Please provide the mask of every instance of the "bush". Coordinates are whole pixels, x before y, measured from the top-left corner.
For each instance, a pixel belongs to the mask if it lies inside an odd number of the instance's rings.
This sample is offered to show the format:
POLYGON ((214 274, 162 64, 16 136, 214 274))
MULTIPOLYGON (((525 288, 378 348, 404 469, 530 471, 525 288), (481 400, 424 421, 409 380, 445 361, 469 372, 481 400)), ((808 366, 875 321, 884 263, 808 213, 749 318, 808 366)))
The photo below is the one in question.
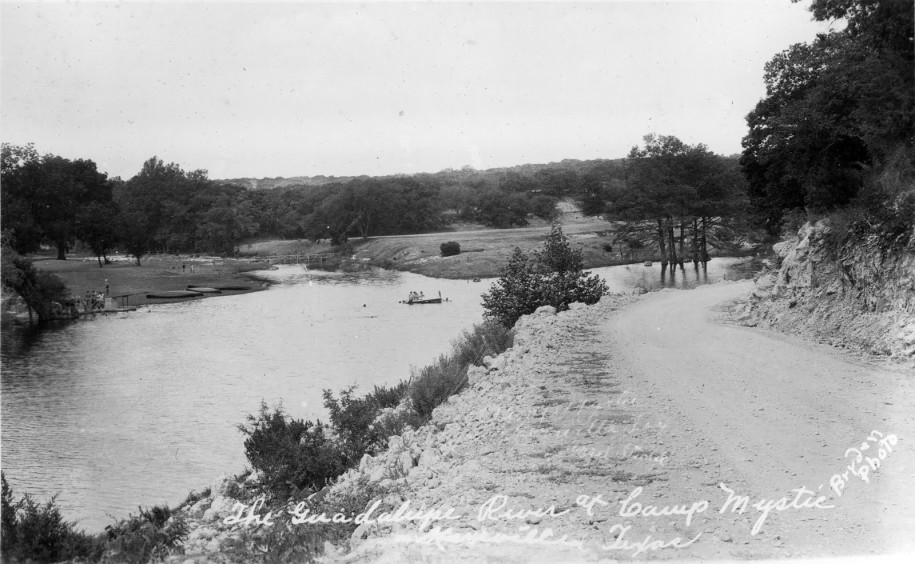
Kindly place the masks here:
POLYGON ((165 506, 155 506, 150 509, 139 508, 139 516, 131 515, 115 525, 106 527, 108 541, 106 560, 114 562, 124 562, 140 564, 156 559, 163 559, 168 555, 169 551, 179 546, 187 536, 189 529, 185 520, 179 516, 173 516, 171 510, 165 506))
POLYGON ((346 469, 347 457, 339 445, 326 435, 324 425, 319 421, 315 422, 287 419, 280 405, 271 413, 266 403, 262 402, 259 414, 247 416, 248 426, 239 424, 238 429, 247 437, 244 442, 246 457, 253 468, 262 472, 264 476, 263 483, 274 496, 284 499, 302 489, 309 488, 316 491, 324 487, 327 481, 341 475, 346 469))
POLYGON ((459 255, 461 251, 460 244, 457 242, 451 241, 449 242, 445 242, 440 245, 441 256, 444 257, 459 255))
POLYGON ((583 263, 580 250, 574 250, 559 226, 554 224, 542 249, 534 251, 530 257, 519 248, 515 249, 506 267, 502 270, 500 278, 491 288, 489 292, 483 295, 484 317, 511 328, 521 316, 532 313, 540 306, 549 305, 560 311, 567 310, 570 303, 579 302, 590 304, 596 303, 608 290, 606 283, 598 275, 588 276, 583 270, 583 263))
POLYGON ((558 213, 558 210, 556 206, 558 200, 552 197, 543 195, 537 195, 531 201, 531 212, 537 217, 542 219, 551 220, 557 217, 558 213))
POLYGON ((603 243, 602 246, 603 250, 608 253, 613 252, 613 248, 612 244, 608 243, 603 243))
POLYGON ((464 365, 479 365, 485 356, 496 356, 512 346, 514 334, 512 330, 497 323, 486 322, 475 325, 471 331, 464 331, 459 339, 453 346, 452 356, 460 363, 464 365))
POLYGON ((461 391, 467 385, 467 365, 462 365, 452 356, 441 355, 434 363, 423 368, 411 375, 410 396, 415 412, 424 420, 431 416, 433 409, 445 401, 448 397, 461 391))
POLYGON ((104 538, 99 535, 90 535, 75 529, 75 522, 65 521, 56 502, 56 495, 43 505, 37 503, 27 494, 17 502, 13 502, 13 496, 4 476, 0 474, 2 482, 2 524, 0 547, 4 561, 58 562, 65 560, 82 559, 95 561, 100 559, 105 549, 104 538))
POLYGON ((442 355, 435 362, 412 374, 410 385, 410 396, 414 410, 422 420, 428 419, 435 408, 453 395, 461 391, 468 384, 467 371, 470 365, 478 365, 485 356, 496 356, 513 345, 513 331, 496 323, 487 322, 482 324, 475 325, 472 331, 465 331, 458 340, 453 343, 452 353, 448 356, 442 355))
POLYGON ((373 454, 386 444, 387 436, 382 436, 378 430, 372 428, 372 423, 382 409, 396 407, 407 393, 406 383, 402 382, 396 386, 389 388, 376 386, 373 392, 362 398, 353 398, 354 386, 340 392, 340 400, 336 399, 330 390, 324 390, 324 405, 330 413, 330 422, 348 466, 358 463, 365 453, 373 454))

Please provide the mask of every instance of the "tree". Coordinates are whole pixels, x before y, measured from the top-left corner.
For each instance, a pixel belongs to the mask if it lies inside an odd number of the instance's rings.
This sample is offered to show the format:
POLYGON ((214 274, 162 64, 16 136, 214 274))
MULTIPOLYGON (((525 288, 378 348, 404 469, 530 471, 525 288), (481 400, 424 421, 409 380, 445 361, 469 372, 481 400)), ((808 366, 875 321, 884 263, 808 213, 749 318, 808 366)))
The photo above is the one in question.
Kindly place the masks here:
POLYGON ((0 252, 2 285, 20 296, 27 306, 31 323, 33 310, 37 315, 38 322, 42 323, 54 316, 55 304, 62 304, 68 296, 68 291, 63 281, 56 276, 36 269, 30 260, 18 254, 14 249, 14 243, 11 230, 4 230, 2 236, 2 248, 0 252))
POLYGON ((539 307, 546 305, 554 306, 557 311, 567 310, 571 303, 579 302, 587 304, 596 303, 608 290, 606 283, 597 275, 588 276, 589 272, 584 272, 581 251, 572 247, 558 224, 554 224, 541 250, 535 250, 530 257, 516 246, 508 263, 503 269, 497 282, 483 296, 484 317, 511 328, 520 317, 534 312, 539 307))
POLYGON ((691 255, 695 265, 706 264, 709 259, 708 246, 731 247, 739 238, 733 222, 743 214, 744 179, 735 171, 733 161, 712 153, 702 144, 691 146, 672 136, 647 135, 644 139, 644 148, 633 147, 626 165, 627 181, 610 190, 608 196, 613 206, 613 213, 608 217, 624 221, 621 235, 626 239, 644 244, 655 243, 661 257, 662 269, 676 265, 682 267, 687 255, 691 255))
POLYGON ((209 249, 219 249, 228 256, 234 256, 236 247, 240 239, 253 234, 257 231, 258 225, 255 219, 256 211, 244 191, 240 191, 233 197, 226 193, 221 201, 202 214, 198 230, 199 238, 206 243, 209 249))
POLYGON ((147 254, 152 247, 152 234, 153 230, 148 217, 143 211, 126 207, 117 218, 116 225, 116 233, 118 241, 122 244, 129 254, 135 258, 137 266, 141 266, 141 258, 147 254))
POLYGON ((2 199, 0 206, 3 228, 11 231, 14 236, 14 247, 17 252, 23 254, 37 251, 40 247, 43 232, 34 214, 37 205, 36 188, 33 179, 40 165, 40 157, 32 143, 22 146, 3 143, 0 161, 0 192, 2 199))
POLYGON ((580 187, 579 198, 579 203, 581 207, 581 212, 586 216, 597 216, 605 211, 605 196, 603 186, 600 177, 594 173, 588 173, 582 176, 580 187))
POLYGON ((794 45, 774 57, 765 67, 766 96, 747 117, 749 132, 744 139, 741 165, 749 183, 749 194, 758 223, 777 235, 785 210, 806 209, 815 212, 826 211, 849 204, 867 182, 885 166, 901 146, 911 148, 915 137, 915 56, 912 43, 913 15, 910 2, 903 0, 814 0, 810 8, 816 20, 845 19, 845 28, 820 35, 812 43, 794 45))
POLYGON ((107 180, 107 175, 98 171, 94 161, 79 159, 74 161, 50 154, 39 157, 32 144, 22 147, 4 144, 2 152, 3 216, 4 227, 13 229, 17 243, 17 249, 21 252, 37 251, 41 243, 49 243, 57 247, 59 260, 66 260, 66 253, 76 237, 76 210, 90 203, 103 203, 111 201, 111 187, 107 180))
POLYGON ((117 243, 117 225, 118 211, 116 205, 112 202, 105 203, 91 202, 81 208, 76 217, 76 236, 93 250, 96 256, 100 267, 103 267, 102 257, 117 243))

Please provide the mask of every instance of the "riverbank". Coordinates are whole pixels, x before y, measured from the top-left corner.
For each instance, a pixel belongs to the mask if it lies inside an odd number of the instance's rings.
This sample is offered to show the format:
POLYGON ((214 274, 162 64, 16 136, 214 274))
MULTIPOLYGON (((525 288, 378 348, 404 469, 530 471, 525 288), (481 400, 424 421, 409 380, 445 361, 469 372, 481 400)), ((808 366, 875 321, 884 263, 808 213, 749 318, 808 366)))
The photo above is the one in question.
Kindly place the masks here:
MULTIPOLYGON (((572 562, 630 558, 749 559, 887 554, 915 549, 908 533, 915 525, 907 472, 915 463, 915 452, 891 447, 914 433, 915 384, 903 374, 860 363, 830 348, 792 340, 771 331, 738 326, 721 312, 722 305, 749 293, 752 282, 716 284, 689 291, 662 291, 640 296, 609 296, 592 307, 579 306, 558 315, 546 308, 518 322, 513 348, 469 371, 470 387, 435 409, 428 425, 390 438, 387 451, 367 458, 323 494, 326 507, 347 507, 362 494, 373 492, 355 512, 378 517, 384 512, 423 510, 427 516, 354 524, 347 541, 325 547, 325 561, 366 562, 439 561, 572 562), (845 449, 877 434, 892 438, 867 482, 850 476, 838 494, 831 485, 846 464, 845 449)), ((256 555, 239 550, 270 538, 269 528, 226 524, 236 502, 232 494, 257 483, 257 475, 240 483, 228 478, 215 484, 209 495, 186 510, 192 532, 177 562, 243 561, 256 555)), ((296 524, 305 536, 312 524, 296 524)))
POLYGON ((204 294, 203 298, 262 290, 269 286, 269 282, 252 276, 250 272, 271 268, 268 262, 255 259, 228 259, 216 257, 201 257, 166 255, 154 255, 144 258, 140 267, 130 257, 112 256, 112 263, 100 268, 95 258, 72 256, 64 261, 47 258, 35 258, 34 264, 39 270, 53 274, 61 278, 67 286, 72 297, 82 298, 87 292, 104 294, 106 290, 106 278, 108 282, 108 294, 113 297, 127 297, 121 301, 116 300, 116 304, 135 306, 172 302, 179 300, 146 298, 148 293, 184 290, 190 285, 208 287, 221 286, 245 289, 224 290, 222 294, 204 294))
MULTIPOLYGON (((262 241, 240 246, 240 253, 244 256, 265 260, 324 255, 336 255, 324 262, 323 268, 330 269, 355 270, 371 267, 410 272, 434 278, 467 279, 498 277, 516 246, 526 252, 541 246, 552 225, 546 221, 537 226, 507 229, 476 229, 408 235, 373 237, 366 239, 351 239, 345 252, 324 243, 314 243, 310 241, 262 241), (441 257, 441 243, 457 242, 462 250, 459 255, 441 257)), ((615 236, 616 224, 597 218, 575 217, 559 221, 572 246, 581 249, 585 269, 631 264, 640 264, 646 261, 658 262, 660 257, 654 249, 631 250, 615 236)), ((748 249, 742 253, 729 252, 726 256, 751 256, 756 254, 756 249, 748 249)), ((320 262, 309 262, 309 268, 322 268, 320 262)), ((713 257, 724 256, 724 253, 712 252, 713 257)))

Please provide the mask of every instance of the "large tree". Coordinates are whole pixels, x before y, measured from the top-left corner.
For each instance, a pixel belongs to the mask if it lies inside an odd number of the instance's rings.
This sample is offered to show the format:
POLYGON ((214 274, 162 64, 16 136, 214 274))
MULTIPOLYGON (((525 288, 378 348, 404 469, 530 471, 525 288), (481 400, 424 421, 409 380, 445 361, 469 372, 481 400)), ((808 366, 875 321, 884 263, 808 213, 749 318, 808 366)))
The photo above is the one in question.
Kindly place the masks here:
POLYGON ((734 221, 743 211, 744 180, 736 171, 733 161, 712 153, 703 144, 689 145, 672 136, 647 135, 644 139, 644 147, 633 147, 626 164, 626 182, 617 184, 608 192, 612 208, 607 218, 623 222, 621 233, 624 239, 644 245, 655 244, 664 267, 683 264, 689 255, 697 267, 709 261, 708 247, 732 247, 738 237, 733 228, 734 221))
POLYGON ((14 231, 17 251, 34 252, 43 242, 57 247, 58 259, 65 260, 67 252, 76 238, 76 217, 82 207, 95 203, 103 204, 111 201, 111 186, 107 179, 107 175, 98 171, 95 163, 90 160, 78 159, 74 161, 54 155, 39 156, 32 144, 22 147, 3 144, 2 156, 3 224, 14 231))
POLYGON ((796 44, 773 58, 765 67, 766 96, 747 117, 749 132, 744 139, 741 163, 749 183, 749 193, 759 222, 775 235, 779 229, 786 209, 828 210, 847 204, 860 192, 871 172, 882 168, 902 147, 912 148, 915 105, 915 66, 913 62, 913 12, 910 0, 814 0, 810 7, 815 19, 822 21, 844 20, 845 24, 807 44, 796 44))

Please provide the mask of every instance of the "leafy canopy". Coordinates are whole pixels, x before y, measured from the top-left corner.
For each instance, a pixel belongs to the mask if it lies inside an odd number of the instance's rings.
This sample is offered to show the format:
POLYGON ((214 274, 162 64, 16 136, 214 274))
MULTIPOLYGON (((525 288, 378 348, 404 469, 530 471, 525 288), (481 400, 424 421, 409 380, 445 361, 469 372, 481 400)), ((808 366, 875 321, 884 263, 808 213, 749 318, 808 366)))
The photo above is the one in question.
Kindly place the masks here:
POLYGON ((915 76, 912 38, 913 14, 911 0, 814 0, 810 8, 816 20, 844 20, 844 28, 820 35, 810 44, 796 44, 773 58, 765 67, 766 96, 747 117, 749 132, 743 141, 742 165, 750 186, 749 194, 760 222, 775 234, 786 210, 828 211, 846 205, 856 197, 874 173, 878 173, 903 146, 911 159, 915 127, 915 76))
POLYGON ((580 302, 594 305, 608 290, 606 283, 597 275, 590 276, 583 269, 583 262, 580 249, 573 249, 559 225, 554 224, 542 249, 533 251, 530 256, 516 247, 507 265, 503 268, 500 278, 483 297, 484 317, 508 327, 512 327, 520 317, 534 312, 538 308, 545 305, 553 306, 558 311, 568 310, 570 303, 580 302))

